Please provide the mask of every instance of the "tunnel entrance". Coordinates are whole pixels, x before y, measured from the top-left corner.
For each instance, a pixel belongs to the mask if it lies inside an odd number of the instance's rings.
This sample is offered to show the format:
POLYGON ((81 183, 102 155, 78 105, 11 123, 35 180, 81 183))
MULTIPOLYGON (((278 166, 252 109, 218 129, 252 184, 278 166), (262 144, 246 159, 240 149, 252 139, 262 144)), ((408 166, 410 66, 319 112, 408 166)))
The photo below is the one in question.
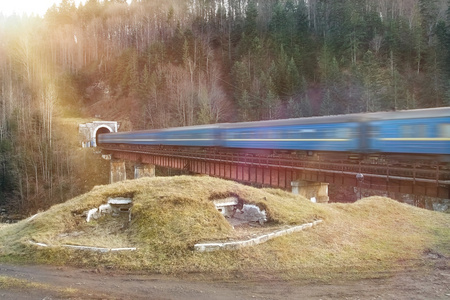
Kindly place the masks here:
POLYGON ((105 126, 106 127, 99 127, 96 132, 95 137, 95 142, 97 146, 98 144, 98 136, 101 134, 114 132, 111 129, 105 126))
POLYGON ((97 145, 98 137, 100 134, 116 132, 118 131, 119 125, 117 121, 95 121, 87 123, 79 124, 79 140, 82 147, 96 147, 97 145))

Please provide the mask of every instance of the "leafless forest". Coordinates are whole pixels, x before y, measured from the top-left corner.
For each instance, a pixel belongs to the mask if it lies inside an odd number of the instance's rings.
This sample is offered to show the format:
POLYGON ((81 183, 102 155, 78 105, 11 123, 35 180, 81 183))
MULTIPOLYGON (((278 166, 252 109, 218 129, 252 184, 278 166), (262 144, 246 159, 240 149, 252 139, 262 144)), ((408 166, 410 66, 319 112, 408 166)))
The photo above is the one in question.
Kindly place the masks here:
POLYGON ((113 119, 121 122, 124 129, 142 129, 224 122, 258 120, 450 105, 450 13, 448 0, 352 0, 336 1, 314 0, 134 0, 129 4, 123 0, 89 0, 77 8, 71 0, 65 0, 49 9, 44 17, 28 16, 0 16, 0 205, 30 213, 68 199, 102 181, 93 175, 93 158, 76 152, 77 138, 66 119, 75 117, 113 119))

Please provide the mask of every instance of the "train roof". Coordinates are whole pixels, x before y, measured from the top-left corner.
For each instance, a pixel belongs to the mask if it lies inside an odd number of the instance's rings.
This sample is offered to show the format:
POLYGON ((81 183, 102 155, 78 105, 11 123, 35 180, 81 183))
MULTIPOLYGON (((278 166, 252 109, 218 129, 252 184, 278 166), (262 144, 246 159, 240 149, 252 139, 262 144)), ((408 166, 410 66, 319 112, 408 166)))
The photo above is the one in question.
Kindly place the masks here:
POLYGON ((267 127, 280 126, 297 125, 316 124, 339 123, 363 122, 379 120, 409 119, 416 118, 445 117, 450 117, 450 107, 442 107, 438 108, 419 109, 411 110, 407 110, 383 112, 363 113, 358 113, 342 115, 322 116, 299 118, 272 120, 248 122, 229 123, 217 124, 222 128, 256 127, 267 127))
POLYGON ((113 135, 127 134, 131 133, 133 134, 146 133, 166 132, 183 131, 198 130, 207 129, 215 129, 219 128, 219 124, 207 124, 205 125, 199 125, 180 127, 174 127, 158 129, 151 129, 143 130, 129 131, 110 133, 106 133, 104 134, 113 135))
POLYGON ((286 126, 292 125, 315 124, 337 123, 354 122, 358 122, 362 120, 363 114, 351 114, 349 115, 342 115, 324 116, 306 117, 300 118, 280 119, 272 120, 254 121, 248 122, 226 123, 219 124, 221 128, 228 128, 251 127, 263 127, 286 126))
POLYGON ((379 112, 371 113, 367 114, 369 118, 379 120, 407 119, 428 118, 450 117, 450 107, 440 107, 436 108, 416 109, 411 110, 407 110, 384 112, 379 112))

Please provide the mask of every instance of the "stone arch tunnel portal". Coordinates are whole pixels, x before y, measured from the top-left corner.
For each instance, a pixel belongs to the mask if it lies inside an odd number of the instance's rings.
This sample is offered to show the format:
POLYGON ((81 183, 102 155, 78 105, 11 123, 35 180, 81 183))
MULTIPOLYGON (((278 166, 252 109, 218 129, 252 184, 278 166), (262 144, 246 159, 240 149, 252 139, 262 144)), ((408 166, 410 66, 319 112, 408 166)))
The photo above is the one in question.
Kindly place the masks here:
POLYGON ((99 127, 98 127, 95 133, 95 142, 97 146, 98 144, 98 138, 100 134, 109 133, 113 132, 115 131, 108 126, 101 126, 99 127))

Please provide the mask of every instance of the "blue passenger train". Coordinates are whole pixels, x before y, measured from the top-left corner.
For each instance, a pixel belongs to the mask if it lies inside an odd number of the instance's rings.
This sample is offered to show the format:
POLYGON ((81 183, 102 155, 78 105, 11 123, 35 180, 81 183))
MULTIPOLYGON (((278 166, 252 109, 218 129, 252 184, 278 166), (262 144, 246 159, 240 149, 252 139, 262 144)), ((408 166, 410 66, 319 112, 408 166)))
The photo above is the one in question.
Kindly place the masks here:
POLYGON ((260 150, 281 151, 299 151, 337 153, 357 153, 361 154, 374 153, 410 155, 418 155, 443 161, 450 161, 450 107, 385 112, 352 114, 346 115, 315 117, 236 123, 226 123, 175 128, 102 134, 98 138, 98 144, 124 144, 195 147, 218 147, 237 150, 243 148, 247 152, 260 150))

